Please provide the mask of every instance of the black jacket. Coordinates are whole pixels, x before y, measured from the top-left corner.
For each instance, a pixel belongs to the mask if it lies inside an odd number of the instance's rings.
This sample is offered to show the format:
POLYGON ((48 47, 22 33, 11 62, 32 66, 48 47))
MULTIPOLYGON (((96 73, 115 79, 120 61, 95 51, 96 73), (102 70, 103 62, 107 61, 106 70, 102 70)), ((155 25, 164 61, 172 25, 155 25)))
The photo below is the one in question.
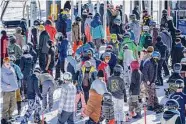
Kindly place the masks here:
POLYGON ((174 65, 176 63, 180 63, 182 58, 184 57, 182 52, 184 48, 184 46, 180 43, 178 44, 177 44, 173 47, 172 56, 172 65, 174 65))
POLYGON ((167 55, 168 55, 168 50, 166 45, 161 41, 159 43, 158 41, 155 45, 155 50, 160 52, 161 55, 161 59, 165 60, 167 55))
POLYGON ((29 78, 29 81, 27 83, 27 95, 28 99, 35 99, 36 94, 37 95, 41 98, 42 98, 39 88, 39 83, 38 78, 36 74, 32 74, 29 78))
POLYGON ((131 75, 131 84, 130 85, 129 92, 133 93, 130 95, 139 95, 140 93, 140 87, 142 74, 141 73, 139 70, 134 70, 131 75))
POLYGON ((48 54, 49 47, 47 47, 47 42, 48 42, 50 38, 48 33, 46 31, 42 31, 39 38, 39 52, 42 53, 48 54))

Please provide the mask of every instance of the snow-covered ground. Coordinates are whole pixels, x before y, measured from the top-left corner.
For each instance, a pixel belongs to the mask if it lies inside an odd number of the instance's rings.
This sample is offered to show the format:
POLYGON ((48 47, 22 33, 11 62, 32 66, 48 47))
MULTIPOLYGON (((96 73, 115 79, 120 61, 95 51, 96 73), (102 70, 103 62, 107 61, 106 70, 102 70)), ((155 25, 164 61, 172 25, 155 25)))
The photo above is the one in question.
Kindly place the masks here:
MULTIPOLYGON (((55 90, 54 95, 54 107, 52 111, 48 113, 44 114, 44 118, 45 117, 48 124, 56 124, 57 120, 58 108, 58 104, 60 96, 60 88, 59 88, 55 90)), ((155 115, 157 114, 151 111, 147 111, 147 124, 158 124, 160 123, 161 115, 162 114, 155 115)), ((163 97, 165 96, 164 93, 164 88, 166 88, 168 87, 167 83, 165 83, 164 82, 164 86, 158 87, 157 88, 157 92, 158 98, 160 103, 163 104, 166 102, 167 98, 163 97)), ((143 109, 142 112, 143 118, 139 119, 131 119, 130 122, 126 122, 126 124, 144 124, 144 118, 143 109)), ((26 103, 22 103, 22 106, 24 106, 21 114, 21 118, 20 118, 15 122, 12 124, 19 124, 25 112, 27 107, 26 103)), ((80 119, 80 114, 78 114, 78 115, 75 119, 76 124, 83 124, 86 122, 84 121, 88 119, 89 118, 80 119)), ((32 116, 29 120, 29 124, 33 124, 33 119, 32 116)), ((128 107, 127 103, 124 107, 125 111, 129 110, 128 109, 128 107)), ((18 112, 16 111, 13 113, 15 114, 18 112)), ((105 124, 104 121, 103 124, 105 124)), ((166 82, 166 79, 165 81, 166 82)))

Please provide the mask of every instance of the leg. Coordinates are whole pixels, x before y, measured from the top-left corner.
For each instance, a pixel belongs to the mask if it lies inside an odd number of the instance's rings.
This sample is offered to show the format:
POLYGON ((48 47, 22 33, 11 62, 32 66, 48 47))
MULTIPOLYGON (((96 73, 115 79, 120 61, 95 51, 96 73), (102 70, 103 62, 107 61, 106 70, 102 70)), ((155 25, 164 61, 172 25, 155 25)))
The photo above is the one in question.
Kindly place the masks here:
POLYGON ((9 112, 9 116, 12 117, 12 114, 15 109, 16 103, 16 99, 15 95, 16 95, 15 91, 13 92, 11 92, 10 97, 10 105, 9 112))
POLYGON ((76 100, 75 98, 76 102, 75 107, 75 112, 77 112, 77 106, 80 99, 81 98, 80 93, 77 93, 76 96, 76 100))
POLYGON ((162 67, 163 65, 164 73, 165 71, 165 76, 168 76, 169 75, 169 71, 167 63, 167 61, 164 61, 162 67))
POLYGON ((35 103, 34 107, 35 105, 34 118, 35 122, 40 122, 41 118, 40 120, 40 116, 39 112, 41 111, 41 107, 39 98, 37 98, 35 99, 35 103))
POLYGON ((85 91, 84 93, 84 97, 86 104, 88 102, 89 96, 89 92, 85 91))
POLYGON ((124 99, 119 99, 118 102, 118 108, 119 112, 118 110, 119 116, 119 121, 122 122, 124 121, 124 99))
POLYGON ((58 120, 57 124, 65 124, 65 121, 66 123, 70 115, 68 112, 64 111, 61 111, 63 112, 59 115, 58 116, 58 120))
POLYGON ((42 89, 42 94, 43 98, 42 103, 42 108, 45 109, 47 108, 47 95, 49 87, 47 82, 43 82, 42 89))
POLYGON ((59 60, 56 66, 56 70, 55 79, 58 80, 56 79, 60 78, 60 63, 59 60))
POLYGON ((65 68, 65 60, 61 62, 60 65, 60 67, 63 74, 65 71, 64 66, 65 68))
POLYGON ((53 94, 55 89, 54 88, 54 84, 52 82, 48 82, 50 83, 49 95, 48 99, 49 97, 49 109, 51 110, 53 107, 53 94))
POLYGON ((29 99, 28 102, 28 108, 24 116, 22 122, 21 120, 21 124, 23 124, 27 123, 30 116, 31 116, 32 112, 34 109, 34 100, 32 99, 33 100, 29 99))
POLYGON ((161 85, 163 85, 162 70, 163 60, 160 60, 158 63, 158 83, 161 85))
POLYGON ((4 92, 2 93, 3 99, 2 112, 2 118, 4 119, 8 119, 9 117, 8 111, 9 111, 10 97, 10 93, 8 92, 4 92))
POLYGON ((69 119, 68 117, 67 123, 70 124, 75 124, 74 121, 74 112, 70 112, 69 119))
POLYGON ((17 105, 18 115, 22 114, 21 113, 21 98, 20 89, 19 89, 17 90, 16 91, 16 95, 17 105))

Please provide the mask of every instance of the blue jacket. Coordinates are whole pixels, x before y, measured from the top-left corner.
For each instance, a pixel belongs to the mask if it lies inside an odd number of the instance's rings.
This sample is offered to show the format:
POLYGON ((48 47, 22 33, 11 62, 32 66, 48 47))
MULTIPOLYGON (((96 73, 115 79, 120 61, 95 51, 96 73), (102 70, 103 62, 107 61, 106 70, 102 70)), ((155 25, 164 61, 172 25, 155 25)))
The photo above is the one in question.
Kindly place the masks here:
POLYGON ((67 30, 66 32, 67 26, 66 19, 64 18, 62 14, 60 14, 57 21, 56 26, 58 32, 61 32, 65 37, 66 35, 66 34, 67 30))
POLYGON ((90 49, 91 47, 92 46, 88 43, 85 44, 79 47, 76 51, 77 54, 81 54, 86 51, 90 49))
POLYGON ((59 56, 59 60, 60 62, 65 60, 65 58, 67 58, 68 42, 69 41, 65 39, 65 40, 62 41, 58 43, 58 48, 59 56))
POLYGON ((3 65, 1 69, 1 88, 2 92, 7 92, 16 91, 18 88, 17 79, 15 71, 13 67, 12 67, 9 69, 7 68, 3 65))
POLYGON ((21 71, 20 67, 12 62, 11 61, 11 66, 14 68, 16 75, 19 80, 23 79, 23 73, 21 71))
POLYGON ((39 84, 38 75, 34 74, 32 74, 29 78, 29 79, 27 83, 27 98, 30 99, 35 99, 35 96, 38 95, 41 99, 41 94, 39 88, 39 84))
POLYGON ((72 23, 71 19, 67 19, 66 22, 66 32, 70 32, 72 29, 72 23))
POLYGON ((66 62, 67 68, 67 72, 70 72, 72 75, 72 79, 75 80, 76 68, 77 63, 75 59, 71 56, 67 56, 66 62))
POLYGON ((91 26, 90 30, 92 38, 95 39, 104 39, 104 35, 103 26, 101 23, 100 18, 100 16, 95 16, 92 22, 91 21, 91 26))

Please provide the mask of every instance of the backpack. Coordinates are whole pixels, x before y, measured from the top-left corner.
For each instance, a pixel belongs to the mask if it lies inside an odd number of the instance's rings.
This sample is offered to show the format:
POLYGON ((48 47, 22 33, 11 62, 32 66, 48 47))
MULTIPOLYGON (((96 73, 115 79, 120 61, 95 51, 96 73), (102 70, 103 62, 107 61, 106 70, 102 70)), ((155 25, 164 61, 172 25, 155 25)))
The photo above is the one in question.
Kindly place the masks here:
POLYGON ((150 36, 146 36, 145 39, 144 48, 147 49, 149 47, 147 46, 152 46, 152 37, 150 36))

